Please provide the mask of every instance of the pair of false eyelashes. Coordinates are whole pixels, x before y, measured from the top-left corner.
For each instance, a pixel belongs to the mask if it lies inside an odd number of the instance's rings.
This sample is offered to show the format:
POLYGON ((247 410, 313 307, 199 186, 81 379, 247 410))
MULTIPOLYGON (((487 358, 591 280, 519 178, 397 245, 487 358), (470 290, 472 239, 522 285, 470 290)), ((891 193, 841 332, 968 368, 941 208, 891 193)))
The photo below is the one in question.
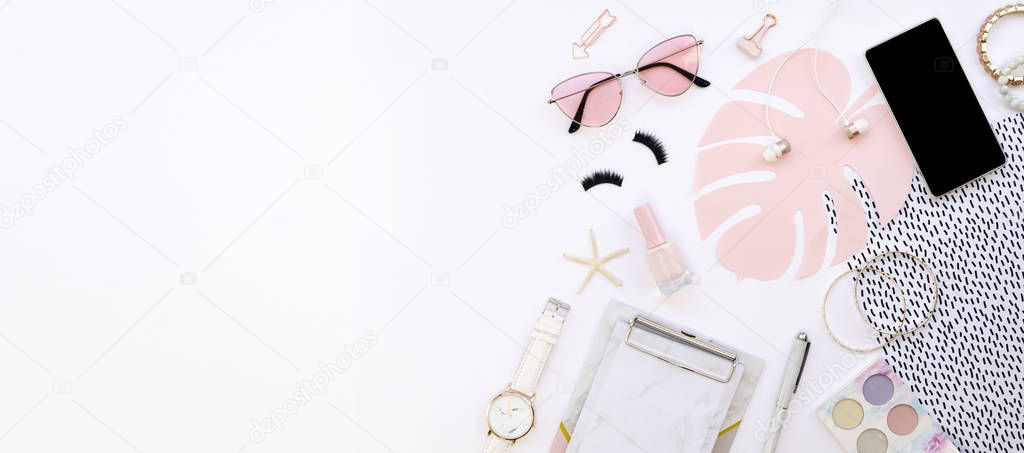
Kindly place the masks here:
MULTIPOLYGON (((649 132, 641 131, 637 131, 634 136, 633 141, 645 145, 650 151, 656 160, 659 166, 668 161, 668 155, 661 140, 649 132)), ((603 184, 609 184, 621 187, 624 180, 623 176, 611 170, 598 170, 584 178, 581 182, 582 186, 585 191, 595 186, 603 184)))

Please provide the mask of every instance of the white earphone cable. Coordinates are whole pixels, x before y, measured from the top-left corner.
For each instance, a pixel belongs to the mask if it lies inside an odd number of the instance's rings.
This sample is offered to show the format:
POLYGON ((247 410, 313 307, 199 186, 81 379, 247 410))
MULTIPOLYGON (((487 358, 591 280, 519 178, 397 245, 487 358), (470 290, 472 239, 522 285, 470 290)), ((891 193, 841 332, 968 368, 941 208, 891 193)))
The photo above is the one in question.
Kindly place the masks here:
MULTIPOLYGON (((813 73, 816 86, 822 97, 828 102, 843 121, 845 125, 851 122, 849 120, 843 112, 828 95, 824 90, 821 84, 818 68, 818 61, 819 47, 816 42, 814 47, 813 64, 813 73)), ((820 37, 819 35, 815 40, 820 37)))
MULTIPOLYGON (((810 39, 804 44, 790 52, 783 60, 775 70, 770 80, 767 90, 767 96, 764 103, 764 113, 766 125, 770 134, 778 140, 779 136, 774 129, 769 113, 772 95, 775 82, 781 70, 790 59, 808 43, 817 41, 822 31, 838 9, 838 7, 842 0, 835 0, 829 6, 829 10, 819 25, 810 39)), ((818 55, 818 48, 815 46, 813 62, 814 61, 813 74, 817 90, 826 100, 846 123, 850 122, 845 115, 825 92, 820 82, 817 65, 818 55)))

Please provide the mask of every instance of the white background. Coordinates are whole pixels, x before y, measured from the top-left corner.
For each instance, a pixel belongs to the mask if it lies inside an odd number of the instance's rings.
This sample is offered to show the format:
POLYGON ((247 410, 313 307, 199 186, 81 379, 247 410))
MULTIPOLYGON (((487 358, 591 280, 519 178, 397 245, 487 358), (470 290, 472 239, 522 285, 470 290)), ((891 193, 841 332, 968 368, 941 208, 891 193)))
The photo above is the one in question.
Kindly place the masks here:
MULTIPOLYGON (((733 84, 759 64, 737 51, 734 41, 757 27, 761 15, 752 1, 615 1, 611 3, 512 1, 185 1, 95 0, 54 2, 0 0, 0 204, 15 205, 75 148, 84 146, 95 130, 122 119, 126 127, 63 182, 35 202, 31 213, 0 232, 0 451, 223 451, 476 451, 483 444, 485 402, 510 380, 545 298, 556 295, 574 307, 539 389, 537 428, 517 445, 517 452, 547 452, 605 302, 612 296, 762 356, 767 366, 733 450, 757 451, 756 422, 770 416, 790 339, 803 328, 815 342, 804 379, 831 384, 829 363, 842 363, 842 353, 823 334, 819 309, 823 288, 839 269, 825 270, 805 280, 741 281, 715 263, 713 243, 700 240, 692 212, 692 166, 697 140, 733 84), (652 97, 636 80, 626 80, 620 117, 631 128, 582 172, 611 166, 626 175, 625 188, 584 193, 571 181, 510 229, 501 225, 505 206, 524 201, 557 168, 599 135, 593 128, 566 135, 567 120, 545 101, 551 85, 587 70, 627 70, 645 50, 668 36, 690 32, 706 41, 701 74, 714 84, 677 98, 652 97), (643 245, 630 212, 641 200, 653 202, 664 227, 704 282, 662 303, 643 262, 643 245), (319 395, 258 442, 250 441, 251 421, 268 417, 321 368, 366 335, 376 342, 319 395), (609 266, 626 284, 617 289, 598 276, 581 297, 574 292, 586 269, 561 259, 562 252, 588 253, 587 228, 594 228, 605 251, 628 246, 632 251, 609 266), (570 59, 570 45, 605 6, 620 18, 581 62, 570 59), (655 132, 668 147, 671 163, 657 168, 629 140, 636 127, 655 132)), ((843 58, 858 93, 872 81, 862 51, 930 17, 940 17, 991 121, 1008 114, 977 61, 973 40, 982 21, 1001 1, 888 2, 848 0, 823 35, 821 46, 843 58)), ((766 37, 764 60, 804 43, 825 10, 823 1, 778 0, 769 3, 781 23, 766 37)), ((779 450, 839 449, 810 409, 795 413, 779 450)), ((1021 51, 999 45, 1003 60, 1021 51)))

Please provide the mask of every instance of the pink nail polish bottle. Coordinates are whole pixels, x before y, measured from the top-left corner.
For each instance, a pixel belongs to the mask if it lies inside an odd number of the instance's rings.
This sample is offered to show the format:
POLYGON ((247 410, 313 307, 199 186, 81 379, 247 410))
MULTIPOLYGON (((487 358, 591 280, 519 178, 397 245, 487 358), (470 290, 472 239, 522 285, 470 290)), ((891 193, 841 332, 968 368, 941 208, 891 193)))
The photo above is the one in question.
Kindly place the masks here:
POLYGON ((650 271, 663 295, 670 295, 695 280, 683 261, 679 249, 675 244, 666 239, 649 204, 645 204, 635 208, 634 213, 647 245, 646 260, 650 271))

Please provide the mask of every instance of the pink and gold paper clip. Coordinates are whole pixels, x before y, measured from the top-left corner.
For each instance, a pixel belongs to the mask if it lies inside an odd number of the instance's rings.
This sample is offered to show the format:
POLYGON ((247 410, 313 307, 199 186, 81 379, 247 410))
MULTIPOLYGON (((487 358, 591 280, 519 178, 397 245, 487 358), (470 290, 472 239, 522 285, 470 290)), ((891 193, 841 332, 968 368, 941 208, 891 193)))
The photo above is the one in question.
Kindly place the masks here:
POLYGON ((617 18, 610 13, 606 8, 591 25, 586 30, 581 36, 579 43, 574 42, 572 45, 572 55, 574 59, 584 59, 589 57, 588 49, 602 36, 604 32, 614 24, 617 18))
POLYGON ((766 32, 777 24, 777 20, 775 15, 769 13, 765 15, 762 25, 751 35, 742 37, 737 44, 739 48, 753 58, 758 57, 762 52, 761 42, 766 32))

